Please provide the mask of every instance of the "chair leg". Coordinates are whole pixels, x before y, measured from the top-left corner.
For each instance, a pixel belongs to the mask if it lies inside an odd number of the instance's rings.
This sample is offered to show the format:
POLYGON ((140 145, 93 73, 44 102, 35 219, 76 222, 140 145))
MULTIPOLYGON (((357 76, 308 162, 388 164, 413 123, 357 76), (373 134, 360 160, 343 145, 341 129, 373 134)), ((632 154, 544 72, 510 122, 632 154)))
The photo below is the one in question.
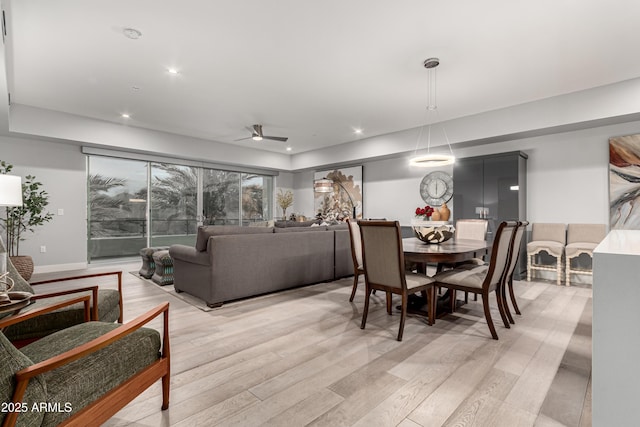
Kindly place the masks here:
POLYGON ((531 281, 532 263, 532 256, 534 255, 530 255, 528 252, 527 254, 527 281, 531 281))
POLYGON ((401 308, 401 315, 398 335, 397 339, 398 341, 402 341, 404 327, 406 318, 407 308, 407 303, 408 297, 406 292, 403 292, 401 296, 402 297, 401 308))
POLYGON ((557 285, 561 285, 562 283, 562 259, 560 258, 558 258, 556 264, 557 284, 557 285))
POLYGON ((386 303, 387 313, 390 315, 392 315, 392 309, 393 311, 392 302, 392 293, 390 292, 386 292, 386 303))
POLYGON ((468 302, 468 294, 470 294, 466 291, 465 290, 464 297, 464 301, 466 305, 468 302))
POLYGON ((571 258, 567 256, 566 256, 565 275, 565 282, 566 286, 569 286, 570 284, 571 262, 571 258))
POLYGON ((450 309, 451 313, 454 313, 456 310, 456 300, 457 298, 455 289, 449 289, 450 299, 450 309))
POLYGON ((365 303, 363 311, 363 315, 361 325, 361 329, 364 329, 366 324, 367 316, 369 307, 369 303, 371 292, 371 288, 370 290, 367 286, 365 298, 365 303))
POLYGON ((162 411, 168 409, 169 405, 170 382, 170 376, 168 373, 162 377, 162 388, 163 402, 161 407, 162 411))
POLYGON ((428 307, 428 324, 431 326, 435 324, 436 312, 437 305, 436 298, 436 291, 434 285, 427 290, 428 296, 427 295, 428 307))
POLYGON ((497 300, 497 303, 500 315, 503 321, 505 328, 510 328, 510 325, 509 318, 507 315, 507 310, 505 307, 505 303, 503 298, 502 291, 501 287, 499 287, 495 292, 497 300))
POLYGON ((513 288, 513 280, 511 277, 508 282, 508 283, 510 298, 516 314, 521 315, 520 309, 519 308, 517 304, 513 288))
POLYGON ((354 277, 354 281, 351 294, 349 301, 352 302, 355 296, 355 294, 357 289, 359 276, 360 274, 357 272, 355 272, 354 277))
POLYGON ((491 334, 493 339, 498 340, 498 336, 494 326, 490 312, 489 306, 489 302, 488 293, 483 293, 482 298, 485 317, 491 334))

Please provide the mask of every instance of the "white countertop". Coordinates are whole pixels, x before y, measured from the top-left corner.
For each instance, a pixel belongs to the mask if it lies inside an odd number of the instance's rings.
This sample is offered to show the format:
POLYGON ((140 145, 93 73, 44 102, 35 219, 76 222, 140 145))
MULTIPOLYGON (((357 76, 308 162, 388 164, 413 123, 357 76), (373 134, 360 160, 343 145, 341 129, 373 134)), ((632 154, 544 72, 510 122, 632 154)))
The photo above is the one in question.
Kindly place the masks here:
POLYGON ((630 255, 640 255, 640 230, 611 230, 601 243, 595 249, 593 253, 630 255))

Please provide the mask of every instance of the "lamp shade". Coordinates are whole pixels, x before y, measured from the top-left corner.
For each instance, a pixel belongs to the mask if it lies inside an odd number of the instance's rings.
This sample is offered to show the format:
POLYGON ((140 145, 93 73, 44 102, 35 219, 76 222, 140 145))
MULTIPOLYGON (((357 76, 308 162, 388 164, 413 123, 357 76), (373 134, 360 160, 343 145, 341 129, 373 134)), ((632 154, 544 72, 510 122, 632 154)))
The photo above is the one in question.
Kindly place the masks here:
POLYGON ((331 180, 326 178, 322 178, 314 181, 314 192, 319 193, 331 193, 334 191, 333 188, 334 181, 331 180))
POLYGON ((0 206, 23 206, 23 194, 22 190, 21 177, 12 175, 0 174, 0 206))

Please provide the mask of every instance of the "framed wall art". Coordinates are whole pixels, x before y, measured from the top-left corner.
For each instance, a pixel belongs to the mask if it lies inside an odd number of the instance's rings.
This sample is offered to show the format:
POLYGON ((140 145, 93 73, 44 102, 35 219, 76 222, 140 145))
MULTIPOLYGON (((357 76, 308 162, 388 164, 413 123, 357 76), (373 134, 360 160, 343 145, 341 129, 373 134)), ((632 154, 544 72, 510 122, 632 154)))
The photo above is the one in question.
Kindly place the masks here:
POLYGON ((640 229, 640 134, 609 138, 609 191, 610 229, 640 229))
POLYGON ((314 181, 313 185, 314 193, 314 209, 316 216, 321 217, 325 220, 332 221, 343 221, 346 217, 359 219, 363 217, 362 166, 351 167, 322 171, 318 171, 314 173, 314 181))

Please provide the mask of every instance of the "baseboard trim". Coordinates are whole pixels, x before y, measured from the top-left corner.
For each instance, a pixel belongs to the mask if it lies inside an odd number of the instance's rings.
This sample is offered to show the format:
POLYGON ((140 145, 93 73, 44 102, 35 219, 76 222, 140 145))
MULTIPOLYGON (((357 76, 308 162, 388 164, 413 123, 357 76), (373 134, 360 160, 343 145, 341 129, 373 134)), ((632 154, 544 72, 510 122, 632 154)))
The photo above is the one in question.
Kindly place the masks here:
POLYGON ((62 271, 77 270, 86 269, 89 265, 85 262, 79 262, 81 263, 58 264, 53 265, 37 266, 34 267, 34 274, 49 273, 62 271))

